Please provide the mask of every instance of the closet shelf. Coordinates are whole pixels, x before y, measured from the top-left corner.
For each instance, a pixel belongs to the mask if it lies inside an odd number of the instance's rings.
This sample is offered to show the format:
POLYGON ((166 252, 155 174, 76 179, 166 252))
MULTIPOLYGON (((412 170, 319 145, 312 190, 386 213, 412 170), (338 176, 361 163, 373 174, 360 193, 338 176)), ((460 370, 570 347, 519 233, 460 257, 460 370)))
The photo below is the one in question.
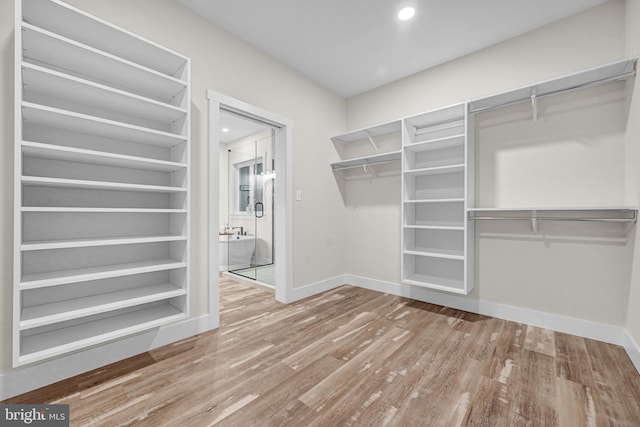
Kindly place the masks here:
POLYGON ((170 172, 187 168, 187 164, 175 162, 111 153, 43 143, 27 141, 22 141, 22 147, 23 153, 27 156, 39 158, 61 160, 66 161, 118 167, 170 172))
POLYGON ((127 336, 177 321, 186 318, 186 314, 168 303, 163 303, 123 314, 63 328, 23 337, 19 360, 21 364, 31 363, 127 336))
POLYGON ((64 98, 83 105, 91 106, 159 123, 170 123, 186 116, 186 110, 173 105, 161 102, 66 74, 28 63, 23 63, 22 68, 23 79, 26 93, 37 93, 43 95, 60 98, 64 98))
POLYGON ((186 137, 184 136, 106 119, 45 106, 27 102, 22 102, 23 120, 29 124, 41 125, 110 138, 168 148, 186 142, 186 137))
POLYGON ((428 199, 410 199, 404 200, 404 203, 414 203, 418 204, 423 203, 443 203, 460 202, 464 202, 464 198, 430 198, 428 199))
POLYGON ((540 220, 563 221, 594 221, 617 222, 637 222, 638 207, 578 207, 574 208, 566 207, 556 207, 534 208, 530 207, 528 208, 471 208, 467 209, 467 215, 469 219, 476 220, 540 220))
POLYGON ((347 143, 359 141, 400 132, 401 130, 401 121, 394 121, 377 125, 370 127, 356 130, 332 136, 331 138, 334 142, 343 143, 347 143))
POLYGON ((26 176, 22 176, 22 184, 27 185, 42 187, 55 187, 62 188, 85 189, 113 190, 139 192, 150 192, 173 193, 185 192, 188 190, 183 187, 159 186, 152 185, 134 184, 112 182, 94 181, 70 179, 26 176))
POLYGON ((403 226, 404 229, 415 230, 439 230, 464 231, 464 224, 460 223, 447 223, 441 222, 443 223, 418 224, 407 224, 403 226))
POLYGON ((173 75, 178 71, 182 70, 187 59, 178 54, 156 44, 145 40, 127 31, 115 27, 109 23, 88 14, 74 7, 61 2, 45 0, 30 0, 23 5, 23 20, 28 23, 68 38, 73 39, 123 58, 143 64, 147 67, 168 75, 173 75))
POLYGON ((404 120, 409 127, 415 128, 414 133, 422 133, 421 130, 428 128, 432 128, 458 121, 464 123, 466 105, 464 104, 457 104, 424 113, 422 113, 409 117, 404 120))
POLYGON ((73 239, 49 241, 42 241, 24 242, 21 246, 21 251, 31 251, 74 248, 122 245, 179 241, 187 240, 186 236, 169 235, 167 236, 143 236, 129 237, 107 238, 83 239, 73 239))
POLYGON ((455 147, 460 147, 464 146, 465 134, 458 134, 456 135, 450 136, 428 140, 425 141, 415 142, 405 146, 405 150, 413 152, 422 152, 434 150, 437 150, 455 147))
POLYGON ((117 310, 186 295, 186 290, 169 283, 162 283, 153 285, 85 297, 23 308, 20 324, 20 329, 25 330, 98 314, 117 310))
POLYGON ((178 95, 184 92, 188 84, 186 82, 127 60, 42 29, 27 23, 22 23, 22 34, 25 62, 35 62, 41 64, 48 64, 56 69, 65 70, 73 70, 76 75, 90 76, 96 80, 129 91, 135 89, 135 93, 144 95, 154 99, 169 103, 178 95))
POLYGON ((332 170, 348 169, 363 166, 370 166, 387 163, 401 160, 401 150, 391 152, 356 158, 331 163, 332 170))
POLYGON ((464 282, 461 280, 456 280, 433 276, 418 274, 413 274, 403 280, 403 283, 416 286, 459 294, 466 295, 467 293, 464 288, 464 282))
POLYGON ((22 212, 37 213, 130 213, 153 214, 182 214, 187 213, 187 209, 167 209, 145 208, 113 208, 91 207, 65 207, 29 206, 20 208, 22 212))
POLYGON ((457 251, 447 250, 439 248, 416 248, 412 249, 407 249, 402 252, 406 255, 420 256, 422 257, 439 258, 457 260, 464 260, 464 255, 463 251, 457 251))
POLYGON ((601 84, 617 80, 623 80, 635 76, 637 59, 629 59, 616 62, 554 79, 487 97, 475 100, 469 101, 469 113, 476 113, 522 102, 531 102, 533 96, 537 98, 601 84))
POLYGON ((82 268, 78 269, 57 271, 41 273, 23 274, 22 279, 19 286, 20 290, 34 289, 44 287, 110 278, 128 276, 137 274, 161 271, 172 270, 186 267, 186 263, 170 259, 160 259, 158 260, 143 261, 132 263, 82 268))
POLYGON ((429 168, 413 169, 407 170, 404 172, 406 176, 422 176, 442 174, 447 174, 464 172, 465 166, 464 164, 455 164, 457 165, 452 165, 433 167, 429 168))

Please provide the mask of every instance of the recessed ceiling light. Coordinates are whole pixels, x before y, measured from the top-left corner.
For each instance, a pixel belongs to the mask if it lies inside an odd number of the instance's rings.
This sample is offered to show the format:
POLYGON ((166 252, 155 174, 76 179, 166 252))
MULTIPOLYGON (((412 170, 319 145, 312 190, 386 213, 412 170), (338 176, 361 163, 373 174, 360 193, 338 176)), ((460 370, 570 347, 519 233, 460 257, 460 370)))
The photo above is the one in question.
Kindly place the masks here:
POLYGON ((415 14, 415 9, 412 7, 405 7, 398 12, 398 19, 405 21, 411 19, 415 14))
POLYGON ((229 129, 227 128, 222 128, 222 132, 227 133, 229 132, 229 129))

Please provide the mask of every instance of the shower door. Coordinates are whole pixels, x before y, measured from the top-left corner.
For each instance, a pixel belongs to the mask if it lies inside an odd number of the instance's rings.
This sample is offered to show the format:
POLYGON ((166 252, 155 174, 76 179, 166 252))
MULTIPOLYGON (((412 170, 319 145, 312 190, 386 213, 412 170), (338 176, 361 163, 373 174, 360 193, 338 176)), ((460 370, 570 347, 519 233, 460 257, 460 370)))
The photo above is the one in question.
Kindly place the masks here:
POLYGON ((235 145, 228 150, 229 160, 229 224, 235 234, 230 236, 231 240, 228 245, 230 265, 230 272, 275 286, 273 210, 275 173, 274 154, 274 130, 270 128, 254 136, 248 141, 235 145))

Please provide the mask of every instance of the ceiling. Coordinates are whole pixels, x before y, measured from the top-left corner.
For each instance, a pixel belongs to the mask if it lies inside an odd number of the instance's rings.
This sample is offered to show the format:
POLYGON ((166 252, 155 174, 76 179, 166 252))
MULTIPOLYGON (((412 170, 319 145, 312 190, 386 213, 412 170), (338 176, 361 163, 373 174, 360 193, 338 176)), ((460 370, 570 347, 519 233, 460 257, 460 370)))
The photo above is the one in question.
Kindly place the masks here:
POLYGON ((527 32, 603 3, 608 0, 268 0, 176 0, 225 30, 265 52, 340 96, 347 98, 527 32), (403 22, 396 17, 397 10, 408 5, 415 6, 416 13, 413 19, 403 22))
POLYGON ((220 113, 220 135, 219 144, 225 144, 239 140, 263 131, 268 128, 266 125, 234 114, 222 111, 220 113))

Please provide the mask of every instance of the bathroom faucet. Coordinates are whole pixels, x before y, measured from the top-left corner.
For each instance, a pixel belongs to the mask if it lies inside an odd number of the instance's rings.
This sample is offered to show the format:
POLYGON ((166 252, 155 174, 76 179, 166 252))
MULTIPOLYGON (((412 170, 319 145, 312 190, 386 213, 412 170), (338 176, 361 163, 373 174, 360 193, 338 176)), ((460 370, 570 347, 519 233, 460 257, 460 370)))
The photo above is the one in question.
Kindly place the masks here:
POLYGON ((233 229, 231 230, 238 229, 240 230, 239 235, 244 235, 244 229, 241 225, 240 227, 234 227, 230 228, 233 229))

